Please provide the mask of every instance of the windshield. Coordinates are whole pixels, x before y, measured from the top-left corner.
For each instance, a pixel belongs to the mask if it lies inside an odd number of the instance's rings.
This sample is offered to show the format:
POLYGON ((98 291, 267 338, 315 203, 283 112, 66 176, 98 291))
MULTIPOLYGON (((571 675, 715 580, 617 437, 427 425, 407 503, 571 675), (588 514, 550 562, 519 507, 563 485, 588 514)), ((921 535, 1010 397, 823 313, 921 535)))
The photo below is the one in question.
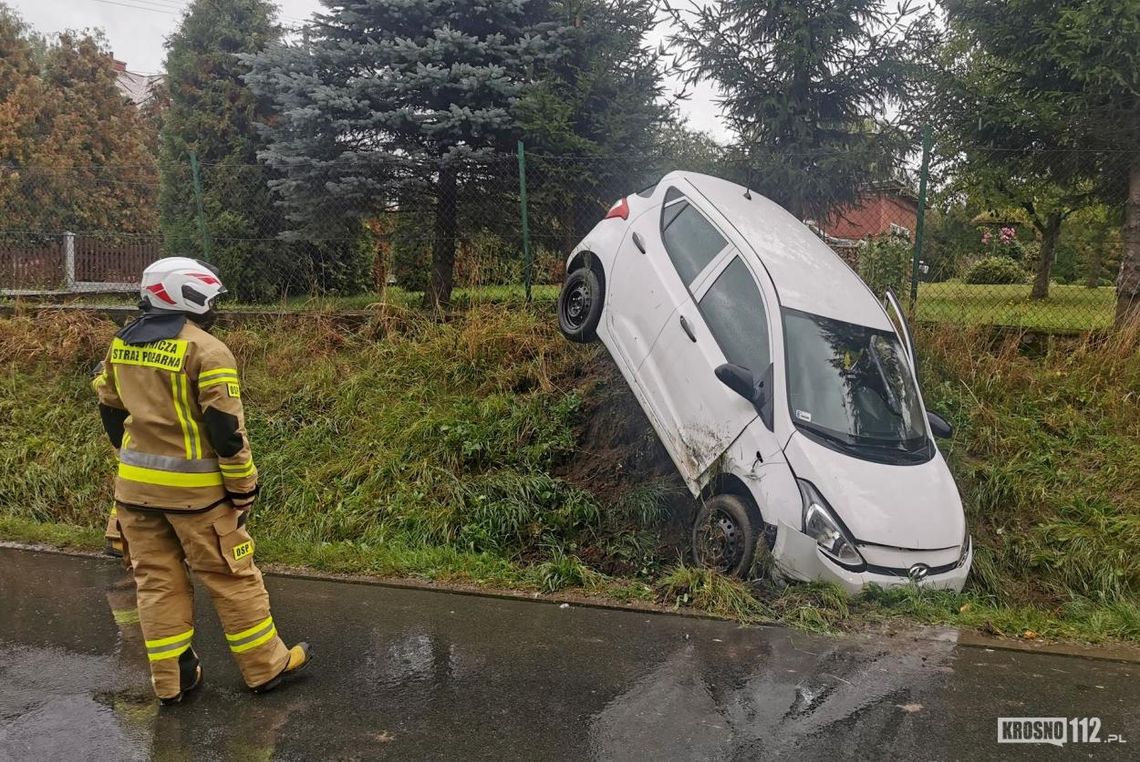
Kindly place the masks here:
POLYGON ((933 456, 916 387, 901 346, 894 333, 813 315, 785 308, 783 315, 786 343, 789 405, 793 421, 801 431, 825 445, 866 459, 889 461, 924 461, 933 456))

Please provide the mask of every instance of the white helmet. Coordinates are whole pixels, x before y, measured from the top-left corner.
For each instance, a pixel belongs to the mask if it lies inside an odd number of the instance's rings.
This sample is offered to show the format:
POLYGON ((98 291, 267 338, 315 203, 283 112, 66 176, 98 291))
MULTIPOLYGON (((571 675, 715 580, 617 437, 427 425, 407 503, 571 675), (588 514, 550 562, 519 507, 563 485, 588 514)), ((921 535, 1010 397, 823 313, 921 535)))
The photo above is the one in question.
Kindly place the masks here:
POLYGON ((157 309, 201 315, 209 312, 215 299, 226 291, 215 267, 202 261, 183 257, 169 257, 158 260, 145 269, 141 280, 140 293, 142 301, 157 309))

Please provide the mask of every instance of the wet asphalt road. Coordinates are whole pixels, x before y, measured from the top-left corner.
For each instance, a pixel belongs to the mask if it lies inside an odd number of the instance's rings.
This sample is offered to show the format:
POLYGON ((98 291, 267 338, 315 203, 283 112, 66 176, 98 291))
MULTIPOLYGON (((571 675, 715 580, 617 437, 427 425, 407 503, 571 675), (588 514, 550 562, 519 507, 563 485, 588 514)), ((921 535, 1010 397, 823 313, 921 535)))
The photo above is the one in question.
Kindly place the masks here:
POLYGON ((319 653, 310 674, 281 692, 257 698, 244 692, 205 594, 198 591, 198 647, 208 682, 186 705, 160 710, 152 699, 130 585, 112 562, 0 549, 0 760, 97 760, 528 759, 908 759, 923 760, 1136 758, 1140 745, 1140 666, 1049 655, 988 651, 936 640, 821 638, 777 628, 748 628, 722 622, 286 578, 269 578, 275 618, 288 643, 306 637, 319 653), (997 716, 1100 716, 1104 734, 1121 733, 1130 745, 1007 746, 995 743, 997 716))

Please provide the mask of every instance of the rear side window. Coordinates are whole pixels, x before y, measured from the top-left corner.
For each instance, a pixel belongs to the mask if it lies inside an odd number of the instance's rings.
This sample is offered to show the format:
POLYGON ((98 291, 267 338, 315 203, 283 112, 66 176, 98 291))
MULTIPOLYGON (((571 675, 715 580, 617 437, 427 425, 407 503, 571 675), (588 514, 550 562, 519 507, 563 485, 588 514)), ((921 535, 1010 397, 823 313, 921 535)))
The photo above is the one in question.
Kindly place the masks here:
POLYGON ((688 203, 676 189, 670 189, 667 194, 662 216, 662 236, 667 253, 684 283, 689 285, 710 261, 728 245, 726 241, 704 216, 688 203))
POLYGON ((771 361, 767 319, 761 294, 753 276, 741 259, 737 256, 720 275, 700 301, 700 310, 713 336, 729 362, 749 369, 757 377, 764 373, 771 361))

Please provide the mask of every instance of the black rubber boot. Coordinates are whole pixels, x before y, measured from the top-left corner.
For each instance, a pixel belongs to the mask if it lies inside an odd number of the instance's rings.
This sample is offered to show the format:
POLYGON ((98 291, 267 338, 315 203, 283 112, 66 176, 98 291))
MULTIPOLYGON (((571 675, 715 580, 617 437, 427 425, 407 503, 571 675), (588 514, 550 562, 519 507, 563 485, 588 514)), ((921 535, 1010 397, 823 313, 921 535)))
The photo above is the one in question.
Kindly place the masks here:
POLYGON ((193 649, 189 648, 180 655, 178 660, 181 690, 176 696, 167 698, 159 698, 161 706, 170 706, 180 703, 186 695, 198 688, 201 684, 203 677, 203 671, 200 665, 200 661, 193 649))

